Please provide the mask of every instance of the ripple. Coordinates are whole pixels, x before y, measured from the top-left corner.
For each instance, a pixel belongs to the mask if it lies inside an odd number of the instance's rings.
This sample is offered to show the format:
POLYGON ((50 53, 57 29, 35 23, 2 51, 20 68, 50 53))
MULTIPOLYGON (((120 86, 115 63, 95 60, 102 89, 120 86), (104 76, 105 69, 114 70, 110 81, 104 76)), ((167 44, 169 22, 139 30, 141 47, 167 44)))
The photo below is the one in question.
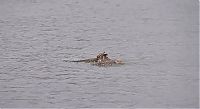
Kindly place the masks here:
POLYGON ((121 107, 125 108, 144 107, 198 107, 198 52, 198 16, 198 7, 193 1, 168 1, 160 0, 148 2, 137 0, 124 2, 123 0, 106 0, 102 1, 94 0, 89 1, 50 0, 38 0, 36 4, 32 1, 18 2, 13 0, 7 1, 0 0, 0 55, 0 104, 4 107, 51 107, 86 107, 90 108, 121 107), (98 67, 87 64, 65 62, 62 60, 72 60, 81 59, 94 56, 96 52, 106 51, 113 56, 120 56, 126 60, 125 65, 115 67, 98 67))

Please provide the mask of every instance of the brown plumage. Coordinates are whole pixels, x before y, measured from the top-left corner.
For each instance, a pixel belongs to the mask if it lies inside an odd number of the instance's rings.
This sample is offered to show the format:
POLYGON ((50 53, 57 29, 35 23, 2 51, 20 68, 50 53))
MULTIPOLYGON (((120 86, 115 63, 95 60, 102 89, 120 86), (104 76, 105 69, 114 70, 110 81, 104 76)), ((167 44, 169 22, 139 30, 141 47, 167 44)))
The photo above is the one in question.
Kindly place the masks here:
POLYGON ((120 60, 113 60, 107 57, 109 55, 104 52, 103 53, 99 53, 96 57, 97 58, 85 59, 85 60, 71 61, 69 62, 81 62, 90 63, 94 65, 102 66, 106 66, 116 64, 122 64, 124 63, 120 60))

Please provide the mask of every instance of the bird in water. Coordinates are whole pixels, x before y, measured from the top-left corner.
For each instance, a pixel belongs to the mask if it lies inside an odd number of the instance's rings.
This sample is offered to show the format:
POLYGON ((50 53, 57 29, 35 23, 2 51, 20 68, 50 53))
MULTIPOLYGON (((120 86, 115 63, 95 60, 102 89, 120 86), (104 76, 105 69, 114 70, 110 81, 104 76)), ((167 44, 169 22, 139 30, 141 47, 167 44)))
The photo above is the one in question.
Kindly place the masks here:
POLYGON ((102 66, 110 66, 114 64, 125 64, 120 60, 113 60, 109 58, 108 57, 108 53, 107 55, 104 51, 103 53, 99 53, 96 57, 97 58, 84 59, 84 60, 70 61, 71 62, 82 62, 89 63, 93 65, 102 66))

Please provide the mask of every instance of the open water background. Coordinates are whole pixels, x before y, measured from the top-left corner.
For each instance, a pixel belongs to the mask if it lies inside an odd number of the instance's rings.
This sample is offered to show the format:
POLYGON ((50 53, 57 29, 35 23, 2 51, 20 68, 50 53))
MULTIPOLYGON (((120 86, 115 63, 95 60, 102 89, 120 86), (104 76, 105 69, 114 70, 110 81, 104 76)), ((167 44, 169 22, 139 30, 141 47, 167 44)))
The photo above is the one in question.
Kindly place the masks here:
POLYGON ((39 107, 46 108, 44 107, 87 108, 109 108, 160 107, 199 107, 199 102, 198 85, 199 81, 198 68, 198 45, 198 32, 199 34, 198 23, 199 5, 198 0, 0 0, 0 107, 12 107, 16 108, 27 107, 35 108, 39 107), (121 66, 103 67, 93 66, 89 64, 64 62, 63 60, 75 60, 95 57, 98 52, 106 51, 112 59, 121 58, 126 64, 121 66))

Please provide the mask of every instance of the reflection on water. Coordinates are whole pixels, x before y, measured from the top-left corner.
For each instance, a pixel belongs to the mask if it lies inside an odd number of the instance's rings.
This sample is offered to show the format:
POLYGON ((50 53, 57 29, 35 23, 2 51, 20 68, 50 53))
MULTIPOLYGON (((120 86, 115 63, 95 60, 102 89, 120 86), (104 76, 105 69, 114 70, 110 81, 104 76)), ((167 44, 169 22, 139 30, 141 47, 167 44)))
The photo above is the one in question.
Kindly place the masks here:
POLYGON ((55 0, 9 1, 0 1, 0 103, 0 107, 71 107, 94 108, 118 108, 145 107, 198 107, 198 9, 198 5, 195 1, 181 0, 170 1, 166 0, 131 0, 125 1, 121 0, 109 1, 105 0, 101 1, 62 0, 58 1, 55 0), (83 63, 69 63, 62 60, 75 60, 95 57, 98 52, 107 51, 110 57, 116 58, 122 58, 126 64, 121 66, 101 67, 83 63))

